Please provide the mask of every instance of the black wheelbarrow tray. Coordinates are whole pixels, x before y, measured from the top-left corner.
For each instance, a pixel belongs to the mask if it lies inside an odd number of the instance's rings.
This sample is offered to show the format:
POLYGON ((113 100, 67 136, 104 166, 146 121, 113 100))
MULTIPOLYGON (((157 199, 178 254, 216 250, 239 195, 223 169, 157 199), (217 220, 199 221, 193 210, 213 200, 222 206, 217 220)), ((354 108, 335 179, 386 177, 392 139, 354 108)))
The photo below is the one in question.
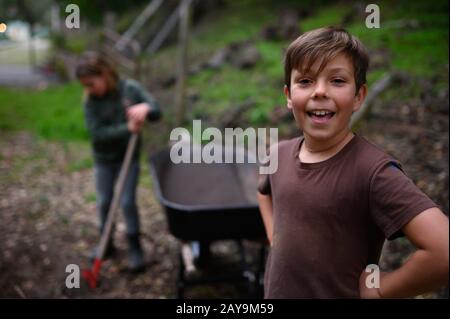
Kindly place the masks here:
POLYGON ((254 163, 173 163, 170 158, 170 148, 159 152, 151 157, 150 164, 153 187, 156 196, 166 213, 169 229, 172 235, 182 240, 188 241, 197 240, 252 239, 265 238, 265 233, 257 201, 258 164, 254 163))
MULTIPOLYGON (((245 261, 242 243, 242 239, 255 240, 263 242, 266 237, 264 228, 257 201, 258 164, 249 162, 247 155, 243 163, 174 163, 170 157, 170 147, 153 155, 150 160, 150 171, 155 195, 165 211, 170 233, 183 242, 200 243, 200 256, 209 254, 209 243, 218 240, 235 240, 240 248, 242 268, 241 277, 246 277, 249 273, 249 268, 245 261)), ((186 284, 197 284, 185 282, 184 274, 185 264, 180 252, 180 276, 178 284, 178 296, 181 297, 183 288, 186 284)), ((261 246, 258 270, 253 279, 259 281, 264 255, 264 245, 261 246)))

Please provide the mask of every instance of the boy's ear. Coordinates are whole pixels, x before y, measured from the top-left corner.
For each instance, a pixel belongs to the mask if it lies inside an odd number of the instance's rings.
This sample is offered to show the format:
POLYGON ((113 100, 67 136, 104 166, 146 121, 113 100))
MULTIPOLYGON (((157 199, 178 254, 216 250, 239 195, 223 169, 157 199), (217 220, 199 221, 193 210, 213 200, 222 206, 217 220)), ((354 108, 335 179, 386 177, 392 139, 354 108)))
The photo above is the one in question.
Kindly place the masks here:
POLYGON ((289 88, 285 85, 283 91, 284 89, 284 93, 286 97, 287 105, 288 109, 292 110, 292 101, 291 101, 289 88))
POLYGON ((355 112, 359 110, 365 99, 367 95, 367 85, 365 84, 363 84, 360 88, 358 92, 355 97, 355 102, 353 108, 353 112, 355 112))

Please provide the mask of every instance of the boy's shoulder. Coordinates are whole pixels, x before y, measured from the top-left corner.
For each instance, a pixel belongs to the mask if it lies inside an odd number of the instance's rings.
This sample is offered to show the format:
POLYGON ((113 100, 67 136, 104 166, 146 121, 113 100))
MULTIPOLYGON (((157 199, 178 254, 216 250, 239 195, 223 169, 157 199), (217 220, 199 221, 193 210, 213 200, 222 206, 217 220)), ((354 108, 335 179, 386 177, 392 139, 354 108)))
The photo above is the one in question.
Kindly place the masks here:
POLYGON ((355 135, 355 147, 351 149, 354 157, 358 167, 366 171, 370 172, 374 172, 378 168, 388 163, 390 163, 401 169, 402 169, 402 165, 395 157, 388 153, 379 146, 365 138, 359 135, 355 135))
POLYGON ((359 155, 367 154, 367 156, 372 156, 376 159, 385 158, 390 158, 394 159, 394 157, 393 156, 389 154, 378 145, 364 137, 360 135, 355 135, 355 136, 357 148, 356 148, 360 153, 359 155))
POLYGON ((300 142, 302 141, 303 137, 304 136, 299 136, 290 139, 284 140, 282 140, 270 146, 271 150, 275 148, 277 149, 279 156, 280 154, 287 155, 287 152, 296 150, 296 147, 300 146, 300 142))
MULTIPOLYGON (((357 166, 354 168, 359 168, 368 171, 372 171, 379 166, 390 162, 401 168, 401 163, 394 157, 385 151, 379 146, 362 136, 355 134, 354 140, 350 142, 349 151, 346 155, 345 160, 349 159, 357 166)), ((297 150, 298 150, 303 139, 303 135, 286 140, 283 140, 271 146, 271 153, 277 147, 278 157, 282 159, 287 157, 294 156, 297 150)))
MULTIPOLYGON (((401 163, 393 156, 389 154, 379 146, 362 136, 355 134, 354 139, 350 142, 349 151, 346 155, 354 159, 353 160, 360 168, 369 170, 386 162, 391 162, 395 164, 401 169, 401 163)), ((298 150, 303 139, 303 136, 299 136, 291 139, 281 141, 271 147, 277 147, 278 155, 280 158, 293 155, 298 150)))

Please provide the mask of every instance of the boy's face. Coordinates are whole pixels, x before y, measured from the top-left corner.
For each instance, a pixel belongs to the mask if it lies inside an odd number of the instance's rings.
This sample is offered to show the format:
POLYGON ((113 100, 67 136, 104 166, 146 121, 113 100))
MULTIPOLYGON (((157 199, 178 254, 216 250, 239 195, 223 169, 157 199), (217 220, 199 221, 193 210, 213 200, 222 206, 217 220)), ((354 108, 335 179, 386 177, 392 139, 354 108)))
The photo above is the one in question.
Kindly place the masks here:
POLYGON ((324 68, 319 74, 315 74, 319 66, 318 63, 313 64, 309 74, 302 74, 297 70, 293 69, 291 75, 291 84, 290 93, 286 86, 284 90, 287 100, 287 107, 292 110, 297 123, 303 130, 305 137, 319 141, 327 141, 340 134, 344 134, 349 131, 349 124, 352 113, 358 111, 367 93, 367 87, 363 85, 355 96, 356 88, 354 74, 354 69, 350 59, 344 54, 340 54, 328 62, 324 68))
POLYGON ((100 97, 104 95, 107 91, 107 85, 105 80, 104 77, 100 76, 87 76, 79 78, 80 82, 83 86, 84 86, 87 91, 89 95, 94 95, 92 96, 100 97))

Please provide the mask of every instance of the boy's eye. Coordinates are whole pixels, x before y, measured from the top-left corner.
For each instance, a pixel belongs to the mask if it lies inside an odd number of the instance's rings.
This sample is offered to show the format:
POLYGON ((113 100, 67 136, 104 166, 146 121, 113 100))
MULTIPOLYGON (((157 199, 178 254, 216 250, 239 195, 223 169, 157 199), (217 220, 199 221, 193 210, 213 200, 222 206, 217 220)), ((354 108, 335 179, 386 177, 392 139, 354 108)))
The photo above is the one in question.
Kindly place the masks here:
POLYGON ((342 84, 346 82, 344 79, 336 78, 337 79, 333 79, 332 82, 338 84, 342 84))
POLYGON ((302 85, 307 85, 313 82, 309 79, 301 79, 297 82, 302 85))

